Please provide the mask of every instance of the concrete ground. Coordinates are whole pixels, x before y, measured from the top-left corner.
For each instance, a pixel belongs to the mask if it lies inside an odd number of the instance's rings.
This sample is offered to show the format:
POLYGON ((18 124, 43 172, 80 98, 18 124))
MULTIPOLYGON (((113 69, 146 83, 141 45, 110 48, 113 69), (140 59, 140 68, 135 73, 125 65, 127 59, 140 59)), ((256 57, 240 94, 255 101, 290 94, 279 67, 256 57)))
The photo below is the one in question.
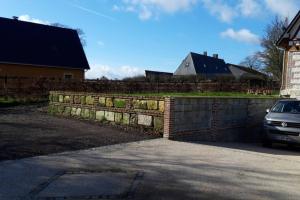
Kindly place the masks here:
POLYGON ((198 144, 194 143, 170 141, 162 139, 143 141, 102 147, 86 150, 76 151, 11 161, 0 162, 0 200, 25 199, 106 199, 165 199, 277 199, 300 199, 300 150, 276 149, 268 149, 258 146, 246 144, 198 144))

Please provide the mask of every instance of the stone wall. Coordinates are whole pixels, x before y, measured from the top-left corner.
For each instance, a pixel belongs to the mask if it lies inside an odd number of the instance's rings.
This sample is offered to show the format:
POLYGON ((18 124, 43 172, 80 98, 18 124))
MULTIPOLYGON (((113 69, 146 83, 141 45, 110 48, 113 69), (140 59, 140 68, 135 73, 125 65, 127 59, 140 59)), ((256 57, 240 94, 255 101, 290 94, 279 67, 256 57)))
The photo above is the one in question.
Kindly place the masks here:
POLYGON ((139 127, 152 130, 157 133, 163 133, 163 120, 165 105, 164 98, 158 97, 145 97, 123 96, 94 93, 64 92, 60 91, 51 91, 49 97, 49 112, 51 114, 97 121, 100 123, 110 123, 124 126, 139 127))
POLYGON ((158 97, 113 95, 97 93, 90 93, 68 92, 56 91, 50 93, 49 113, 64 116, 96 121, 100 123, 108 123, 145 129, 154 132, 162 134, 166 138, 170 139, 210 141, 245 142, 256 142, 260 140, 262 124, 266 109, 271 107, 278 99, 264 98, 225 98, 195 97, 158 97))
POLYGON ((166 106, 165 119, 164 136, 171 139, 182 139, 208 141, 229 141, 255 142, 260 140, 262 124, 266 109, 271 107, 278 99, 262 98, 196 98, 177 97, 173 98, 169 98, 166 102, 166 106))

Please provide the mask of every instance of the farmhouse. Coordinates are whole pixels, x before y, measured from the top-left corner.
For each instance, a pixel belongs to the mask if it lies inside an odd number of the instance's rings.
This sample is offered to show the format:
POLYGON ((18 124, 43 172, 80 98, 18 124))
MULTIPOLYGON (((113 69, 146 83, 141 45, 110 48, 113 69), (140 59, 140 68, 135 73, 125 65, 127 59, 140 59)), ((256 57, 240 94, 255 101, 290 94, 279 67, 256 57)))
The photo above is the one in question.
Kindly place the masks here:
POLYGON ((277 46, 283 49, 284 51, 283 67, 282 74, 282 84, 280 93, 284 96, 296 97, 300 97, 300 31, 299 33, 300 27, 300 13, 300 11, 291 22, 277 42, 277 46))
POLYGON ((218 54, 213 54, 213 56, 208 56, 206 51, 202 55, 197 53, 191 52, 186 57, 179 66, 173 75, 181 76, 179 75, 199 75, 204 78, 209 79, 217 77, 227 77, 235 79, 239 81, 248 81, 252 85, 263 85, 267 77, 266 75, 253 69, 246 67, 238 65, 227 63, 222 59, 218 58, 218 54))
POLYGON ((186 57, 179 66, 175 72, 174 75, 198 75, 202 76, 206 78, 211 78, 220 76, 225 77, 223 76, 232 77, 232 75, 228 67, 224 61, 223 59, 218 59, 218 54, 214 54, 213 57, 207 55, 207 51, 206 53, 205 51, 203 55, 197 53, 191 52, 186 57))
POLYGON ((89 65, 76 30, 26 22, 20 21, 16 18, 14 19, 0 18, 0 76, 5 77, 24 77, 39 78, 44 77, 54 79, 72 79, 83 80, 84 78, 85 70, 89 70, 89 65))

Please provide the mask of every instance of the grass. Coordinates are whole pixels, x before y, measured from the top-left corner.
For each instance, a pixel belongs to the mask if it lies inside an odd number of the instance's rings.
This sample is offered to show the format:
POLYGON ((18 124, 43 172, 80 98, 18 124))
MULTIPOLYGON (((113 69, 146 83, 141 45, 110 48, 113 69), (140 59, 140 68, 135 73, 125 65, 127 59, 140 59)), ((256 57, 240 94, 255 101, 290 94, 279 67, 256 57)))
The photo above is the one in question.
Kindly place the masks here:
POLYGON ((275 92, 271 94, 273 95, 260 95, 250 94, 239 92, 190 92, 180 93, 174 92, 176 93, 168 92, 162 92, 160 93, 137 93, 127 94, 125 95, 134 96, 158 96, 162 97, 166 96, 183 97, 227 97, 246 98, 274 98, 279 97, 279 92, 275 92))
POLYGON ((24 99, 18 99, 10 97, 0 97, 0 107, 7 107, 20 105, 24 105, 36 103, 44 102, 46 101, 35 101, 24 99))
POLYGON ((0 107, 10 106, 14 106, 20 104, 19 102, 14 99, 9 97, 5 98, 4 97, 0 97, 0 107))

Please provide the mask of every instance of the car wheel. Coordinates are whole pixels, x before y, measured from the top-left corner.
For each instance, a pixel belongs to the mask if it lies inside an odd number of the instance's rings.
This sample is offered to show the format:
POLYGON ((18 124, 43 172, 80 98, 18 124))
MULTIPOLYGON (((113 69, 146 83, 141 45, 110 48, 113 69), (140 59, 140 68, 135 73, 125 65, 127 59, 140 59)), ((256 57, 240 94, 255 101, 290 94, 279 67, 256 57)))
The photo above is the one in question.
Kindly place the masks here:
POLYGON ((262 145, 264 146, 262 147, 272 147, 272 142, 271 141, 267 139, 263 139, 262 145))

